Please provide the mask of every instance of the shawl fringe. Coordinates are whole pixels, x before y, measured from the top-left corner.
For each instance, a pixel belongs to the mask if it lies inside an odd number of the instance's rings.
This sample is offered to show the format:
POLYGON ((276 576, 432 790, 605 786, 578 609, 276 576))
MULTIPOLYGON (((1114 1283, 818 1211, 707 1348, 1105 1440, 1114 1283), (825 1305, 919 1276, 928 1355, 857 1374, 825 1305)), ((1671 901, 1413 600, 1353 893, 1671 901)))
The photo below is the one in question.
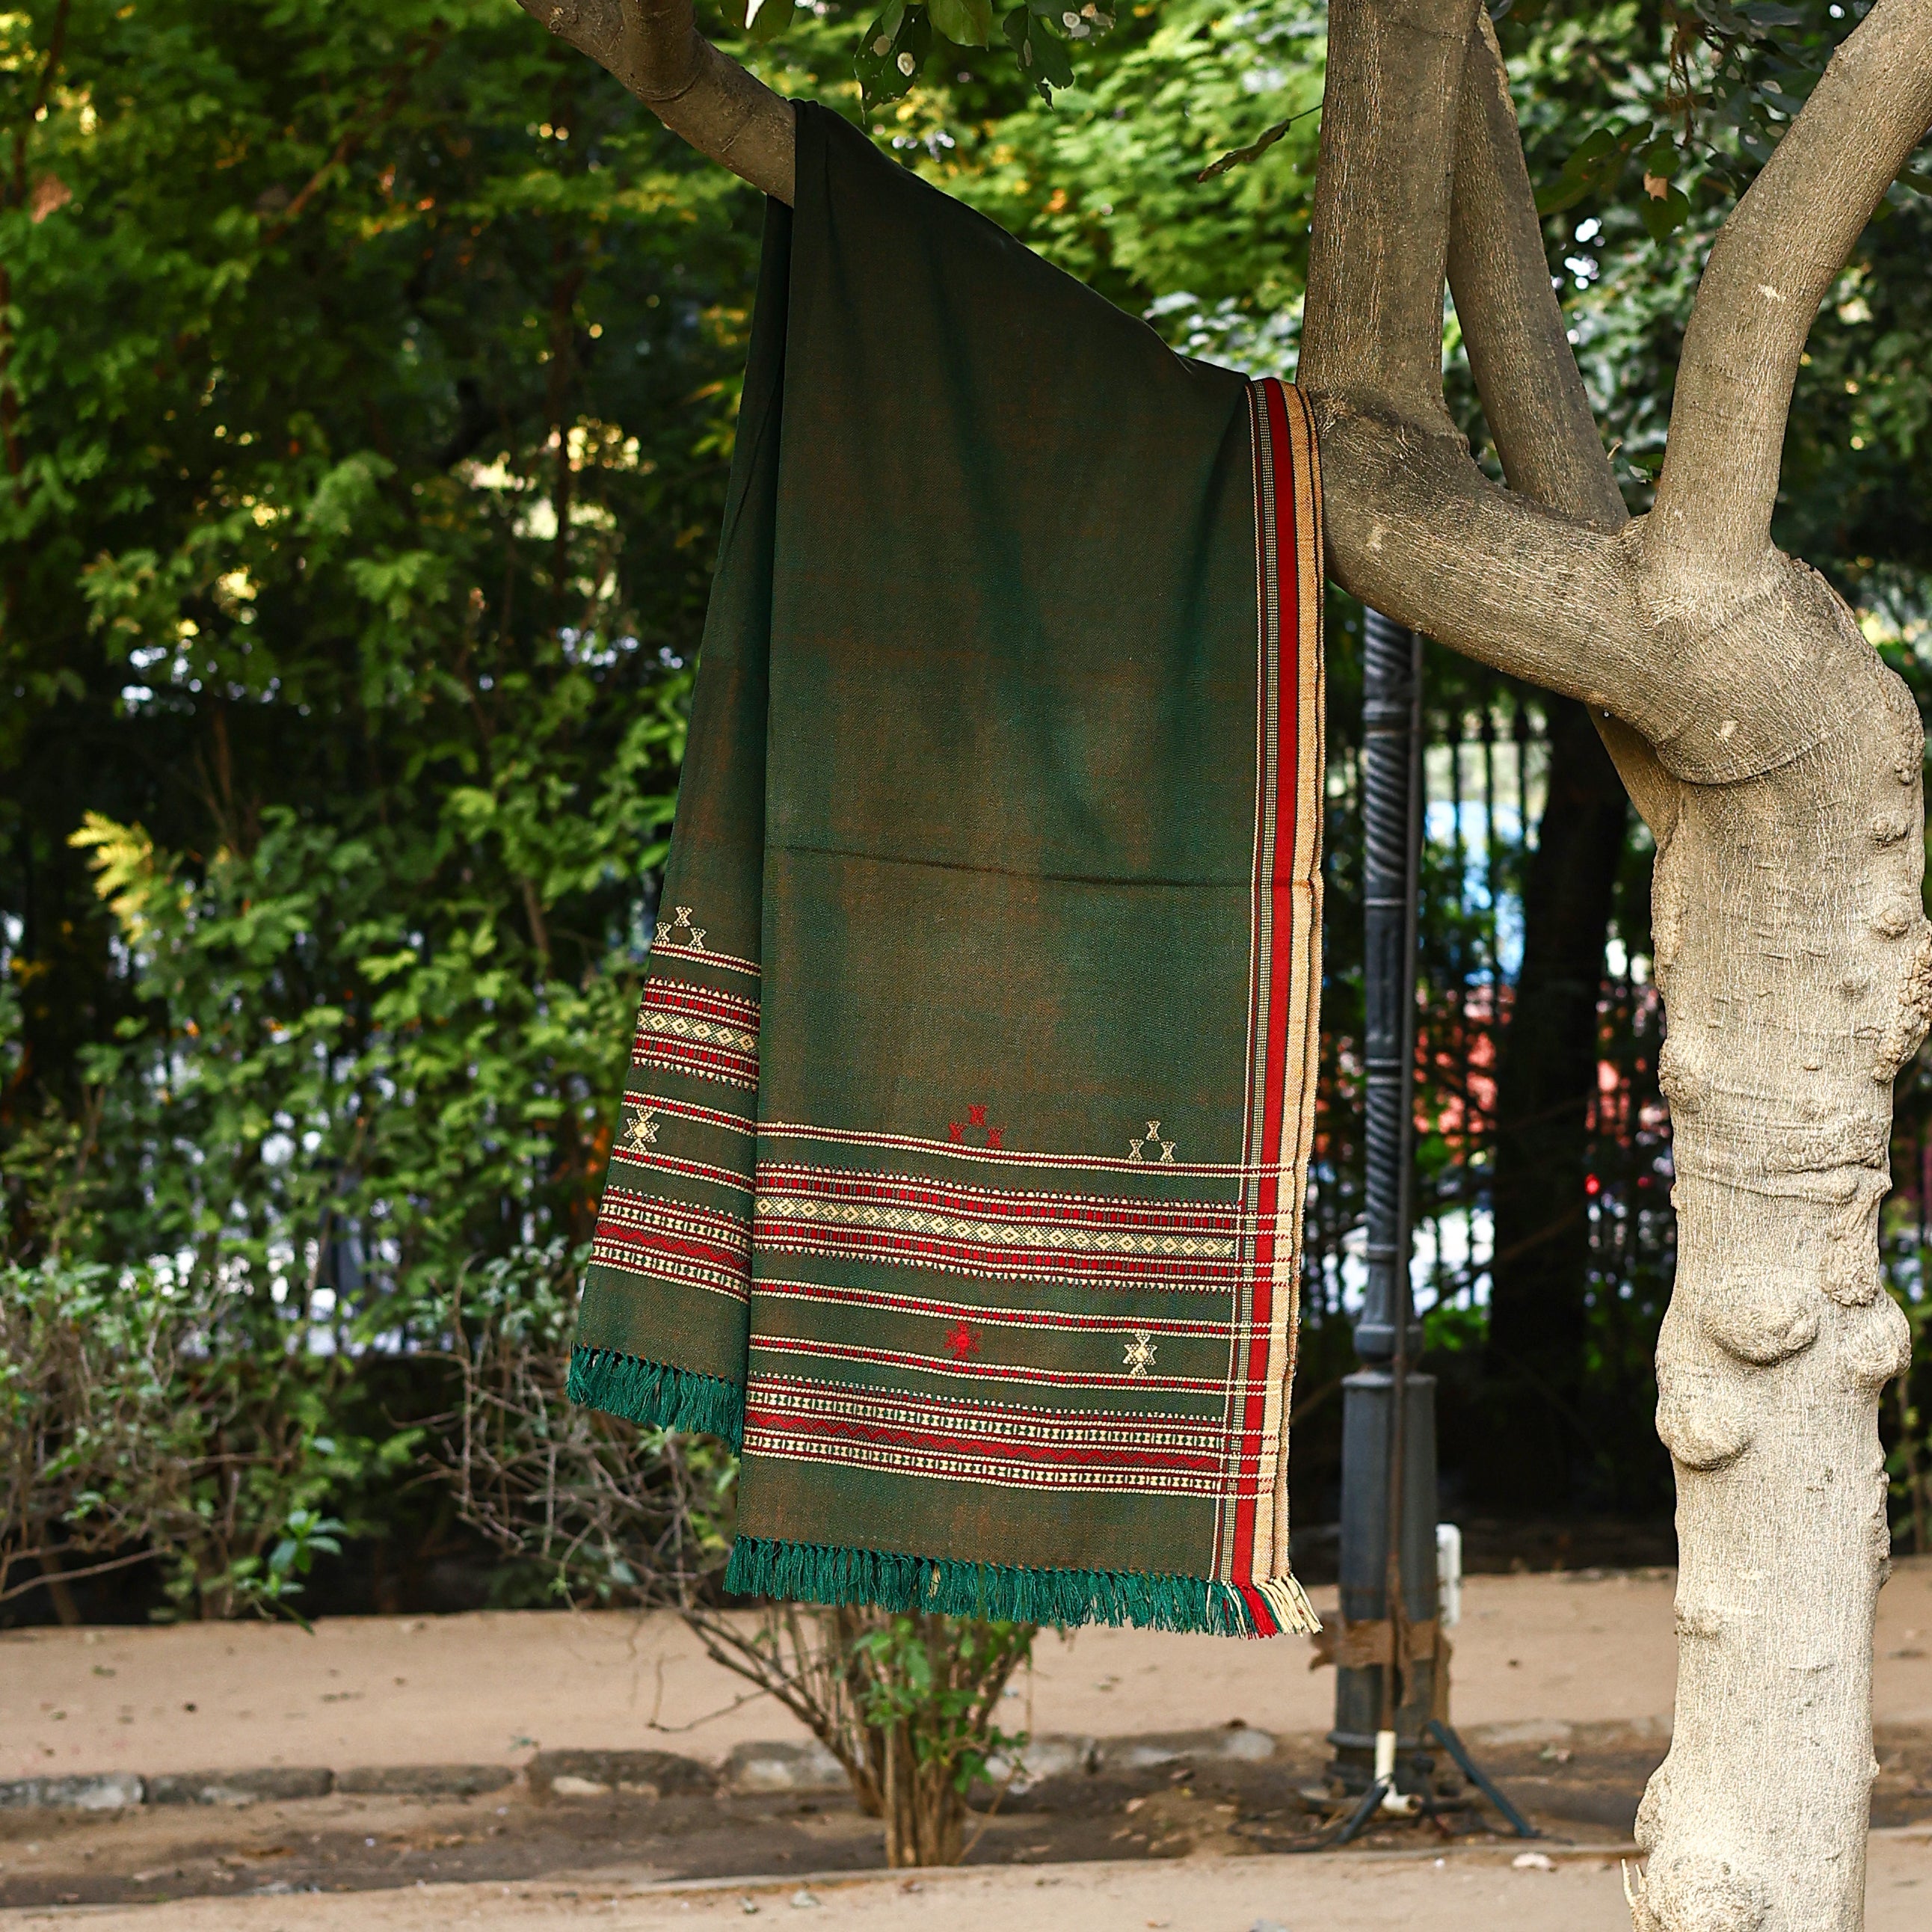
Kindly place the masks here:
POLYGON ((1026 1568, 740 1535, 734 1541, 724 1585, 730 1594, 838 1606, 855 1605, 1064 1628, 1098 1623, 1179 1632, 1258 1637, 1314 1626, 1311 1612, 1307 1623, 1281 1622, 1282 1611, 1259 1588, 1246 1593, 1225 1582, 1200 1577, 1104 1570, 1026 1568))
POLYGON ((719 1378, 605 1349, 579 1346, 573 1351, 566 1390, 570 1400, 647 1426, 712 1434, 740 1448, 743 1434, 744 1394, 741 1386, 719 1378))

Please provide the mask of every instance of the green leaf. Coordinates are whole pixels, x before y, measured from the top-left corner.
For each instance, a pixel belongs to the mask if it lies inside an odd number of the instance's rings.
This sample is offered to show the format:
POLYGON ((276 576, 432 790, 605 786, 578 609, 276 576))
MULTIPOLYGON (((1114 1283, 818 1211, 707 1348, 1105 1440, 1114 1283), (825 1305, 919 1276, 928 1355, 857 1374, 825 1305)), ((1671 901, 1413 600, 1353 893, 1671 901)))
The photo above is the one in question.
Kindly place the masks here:
POLYGON ((1050 33, 1042 34, 1036 30, 1032 38, 1039 57, 1040 74, 1043 82, 1050 86, 1062 88, 1071 86, 1074 78, 1070 56, 1064 44, 1050 33))
POLYGON ((864 105, 868 110, 904 96, 911 88, 932 47, 932 28, 926 6, 896 4, 871 26, 863 37, 855 64, 864 105), (889 25, 894 11, 901 14, 896 28, 889 25))
POLYGON ((1564 212, 1592 194, 1612 190, 1631 154, 1652 135, 1652 125, 1646 121, 1618 134, 1606 125, 1594 130, 1571 152, 1557 181, 1547 185, 1536 195, 1536 208, 1540 215, 1564 212))
POLYGON ((930 16, 934 29, 949 40, 961 46, 984 46, 989 44, 992 24, 992 0, 929 0, 930 16))
POLYGON ((795 10, 793 0, 747 0, 747 26, 753 41, 759 45, 768 44, 779 37, 790 25, 795 10))
POLYGON ((1038 86, 1043 97, 1051 102, 1050 88, 1071 86, 1072 81, 1072 64, 1065 45, 1046 25, 1042 16, 1050 14, 1057 17, 1060 10, 1051 5, 1051 0, 1031 0, 1031 5, 1009 14, 1004 26, 1006 38, 1016 50, 1022 73, 1038 86))
POLYGON ((1688 197, 1673 184, 1662 197, 1654 197, 1647 192, 1640 197, 1639 206, 1642 219, 1653 241, 1660 242, 1689 219, 1693 209, 1688 197))

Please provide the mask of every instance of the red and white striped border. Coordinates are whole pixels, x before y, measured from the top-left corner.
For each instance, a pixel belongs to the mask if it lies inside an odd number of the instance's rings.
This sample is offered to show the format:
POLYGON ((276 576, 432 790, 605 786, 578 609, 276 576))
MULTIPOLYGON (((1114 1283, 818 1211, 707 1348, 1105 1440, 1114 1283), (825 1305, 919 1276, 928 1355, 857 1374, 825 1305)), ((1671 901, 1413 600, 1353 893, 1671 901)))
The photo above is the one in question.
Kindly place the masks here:
POLYGON ((635 1276, 745 1300, 749 1292, 750 1227, 742 1216, 644 1193, 614 1182, 606 1185, 592 1240, 591 1260, 635 1276))
POLYGON ((1089 1413, 919 1394, 766 1373, 748 1379, 746 1394, 745 1454, 798 1462, 838 1465, 933 1480, 964 1481, 1016 1490, 1072 1490, 1213 1497, 1223 1484, 1220 1424, 1172 1414, 1089 1413))
POLYGON ((654 944, 649 950, 650 958, 670 959, 716 967, 721 970, 756 979, 762 976, 759 962, 702 947, 662 941, 654 944))
POLYGON ((1256 1232, 1235 1302, 1225 1448, 1229 1479, 1220 1507, 1216 1573, 1240 1589, 1261 1628, 1312 1629, 1315 1620, 1289 1570, 1286 1484, 1287 1415, 1298 1335, 1300 1228, 1318 1037, 1322 743, 1322 559, 1318 468, 1312 423, 1298 391, 1267 377, 1250 385, 1258 573, 1257 803, 1252 877, 1248 1076, 1243 1164, 1250 1174, 1244 1197, 1256 1232))

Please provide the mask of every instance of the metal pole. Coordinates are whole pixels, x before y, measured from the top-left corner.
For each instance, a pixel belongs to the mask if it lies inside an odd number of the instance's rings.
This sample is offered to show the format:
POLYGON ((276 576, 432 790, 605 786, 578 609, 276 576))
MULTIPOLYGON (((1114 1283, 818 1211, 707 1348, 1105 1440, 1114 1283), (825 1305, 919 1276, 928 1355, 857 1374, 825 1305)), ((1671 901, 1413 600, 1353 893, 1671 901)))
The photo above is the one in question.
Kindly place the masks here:
POLYGON ((1354 1340, 1364 1366, 1345 1382, 1340 1592, 1343 1623, 1388 1626, 1390 1664, 1340 1665, 1330 1777, 1346 1790, 1361 1790, 1384 1772, 1402 1792, 1420 1790, 1427 1765, 1422 1732, 1434 1702, 1433 1660, 1404 1660, 1406 1627, 1434 1616, 1436 1498, 1433 1378, 1412 1372, 1422 1336, 1413 1319, 1409 1290, 1417 919, 1421 799, 1419 638, 1371 610, 1365 623, 1363 783, 1365 865, 1366 1295, 1354 1340))

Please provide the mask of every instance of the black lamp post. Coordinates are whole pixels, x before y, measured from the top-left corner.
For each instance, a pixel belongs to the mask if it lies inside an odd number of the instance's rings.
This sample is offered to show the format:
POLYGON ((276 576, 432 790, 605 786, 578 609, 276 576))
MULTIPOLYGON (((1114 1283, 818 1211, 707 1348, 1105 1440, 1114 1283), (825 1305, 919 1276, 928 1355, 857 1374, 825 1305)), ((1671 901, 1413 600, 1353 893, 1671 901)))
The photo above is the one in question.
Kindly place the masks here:
POLYGON ((1372 610, 1366 613, 1364 664, 1366 1288, 1354 1339, 1363 1366, 1344 1383, 1340 1638, 1332 1778, 1348 1792, 1364 1792, 1378 1778, 1391 1778, 1397 1792, 1426 1791, 1424 1731, 1435 1702, 1434 1645, 1417 1645, 1411 1633, 1436 1617, 1435 1378, 1414 1372, 1423 1336, 1412 1312, 1409 1273, 1412 1239, 1412 1102, 1421 786, 1420 721, 1421 639, 1372 610))

